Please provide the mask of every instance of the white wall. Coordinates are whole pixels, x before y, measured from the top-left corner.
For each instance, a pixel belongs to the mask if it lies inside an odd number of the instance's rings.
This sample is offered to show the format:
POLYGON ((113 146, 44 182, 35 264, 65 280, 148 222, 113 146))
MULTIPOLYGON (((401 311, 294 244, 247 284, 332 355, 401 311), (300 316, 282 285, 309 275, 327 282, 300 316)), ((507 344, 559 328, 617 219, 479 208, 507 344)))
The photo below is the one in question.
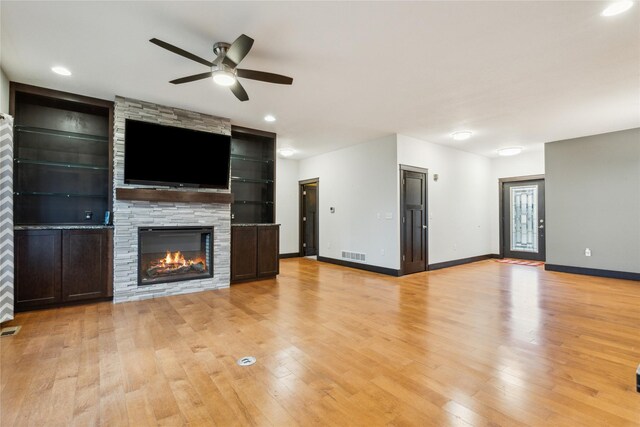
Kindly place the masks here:
MULTIPOLYGON (((490 254, 489 205, 488 183, 490 178, 490 159, 485 157, 443 146, 430 143, 414 138, 397 134, 398 148, 398 163, 428 169, 428 216, 429 264, 482 255, 490 254), (433 180, 433 174, 439 174, 438 182, 433 180)), ((396 186, 399 187, 399 166, 396 171, 396 186)), ((399 193, 395 211, 399 213, 399 193)))
POLYGON ((0 67, 0 112, 7 113, 9 112, 9 81, 4 71, 0 67))
POLYGON ((544 150, 542 147, 534 151, 525 151, 517 156, 505 157, 500 157, 491 159, 491 176, 489 184, 489 202, 490 228, 491 238, 490 253, 497 254, 500 252, 499 230, 500 223, 499 210, 499 179, 533 175, 541 175, 545 173, 544 150))
POLYGON ((319 255, 340 260, 342 250, 366 253, 366 264, 395 269, 399 269, 399 231, 397 197, 398 191, 396 149, 396 136, 392 135, 380 139, 309 158, 299 161, 299 180, 319 177, 319 255), (330 207, 335 207, 335 213, 330 213, 330 207), (391 219, 385 219, 387 214, 391 214, 391 219))
POLYGON ((299 209, 298 192, 298 186, 299 164, 297 160, 278 158, 276 166, 276 223, 281 224, 280 231, 280 245, 279 250, 280 254, 287 254, 299 251, 299 234, 298 213, 299 209))

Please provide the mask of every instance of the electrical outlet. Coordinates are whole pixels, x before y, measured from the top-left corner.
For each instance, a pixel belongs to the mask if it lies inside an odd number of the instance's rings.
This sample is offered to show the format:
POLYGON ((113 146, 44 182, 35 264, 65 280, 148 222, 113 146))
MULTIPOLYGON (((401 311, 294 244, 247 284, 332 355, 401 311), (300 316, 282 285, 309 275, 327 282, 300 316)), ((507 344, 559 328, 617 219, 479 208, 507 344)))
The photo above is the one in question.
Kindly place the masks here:
POLYGON ((385 254, 385 249, 381 249, 381 255, 384 256, 385 254))
POLYGON ((330 249, 331 247, 331 243, 329 243, 331 242, 327 243, 327 248, 330 249))
POLYGON ((593 254, 591 254, 591 250, 588 248, 586 248, 585 251, 585 256, 589 257, 593 254))
POLYGON ((84 212, 85 214, 85 220, 91 220, 93 216, 93 212, 91 211, 86 211, 84 212))

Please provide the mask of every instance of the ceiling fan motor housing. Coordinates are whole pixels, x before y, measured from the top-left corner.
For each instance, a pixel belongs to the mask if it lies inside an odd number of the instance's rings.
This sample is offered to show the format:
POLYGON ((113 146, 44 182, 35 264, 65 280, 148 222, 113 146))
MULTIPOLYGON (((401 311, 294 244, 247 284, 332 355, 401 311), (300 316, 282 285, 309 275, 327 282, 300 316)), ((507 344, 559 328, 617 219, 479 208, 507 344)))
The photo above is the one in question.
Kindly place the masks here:
POLYGON ((216 56, 224 56, 230 47, 231 46, 229 43, 223 42, 218 42, 213 45, 213 51, 216 56))

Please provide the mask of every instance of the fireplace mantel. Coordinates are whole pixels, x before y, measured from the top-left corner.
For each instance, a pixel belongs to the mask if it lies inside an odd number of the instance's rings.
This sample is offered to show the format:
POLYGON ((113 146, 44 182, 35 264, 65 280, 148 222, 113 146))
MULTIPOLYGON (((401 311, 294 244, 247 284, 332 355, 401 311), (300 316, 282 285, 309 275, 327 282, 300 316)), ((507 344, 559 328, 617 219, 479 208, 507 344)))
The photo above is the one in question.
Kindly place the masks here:
POLYGON ((168 202, 185 202, 231 204, 233 201, 233 194, 229 193, 215 192, 179 191, 166 190, 142 188, 116 188, 116 200, 168 202))

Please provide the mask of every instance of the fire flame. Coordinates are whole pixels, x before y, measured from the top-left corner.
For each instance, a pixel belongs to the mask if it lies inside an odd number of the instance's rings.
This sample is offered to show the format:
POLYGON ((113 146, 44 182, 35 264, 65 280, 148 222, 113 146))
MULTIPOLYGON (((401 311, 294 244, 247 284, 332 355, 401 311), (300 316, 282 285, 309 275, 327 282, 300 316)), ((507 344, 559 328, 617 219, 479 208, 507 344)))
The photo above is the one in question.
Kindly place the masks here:
POLYGON ((184 257, 179 250, 172 255, 171 252, 167 251, 166 256, 164 259, 164 263, 167 264, 177 264, 186 265, 186 262, 184 257))
POLYGON ((201 263, 205 264, 204 259, 199 258, 186 260, 183 254, 179 251, 172 253, 168 250, 164 259, 159 260, 163 267, 171 267, 191 265, 201 263))

